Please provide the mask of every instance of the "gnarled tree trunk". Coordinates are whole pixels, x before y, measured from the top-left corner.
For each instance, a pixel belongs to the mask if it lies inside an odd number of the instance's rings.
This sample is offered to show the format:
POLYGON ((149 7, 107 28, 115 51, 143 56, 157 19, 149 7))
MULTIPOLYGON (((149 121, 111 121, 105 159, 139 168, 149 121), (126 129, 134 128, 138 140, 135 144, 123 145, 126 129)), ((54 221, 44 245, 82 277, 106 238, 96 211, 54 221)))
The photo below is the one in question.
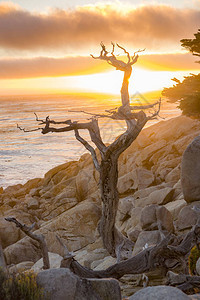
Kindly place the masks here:
MULTIPOLYGON (((63 122, 58 122, 51 120, 47 116, 46 120, 39 120, 36 115, 36 120, 45 125, 45 127, 27 131, 28 132, 42 129, 42 133, 46 134, 50 132, 64 132, 74 130, 76 139, 83 144, 86 149, 91 153, 95 168, 96 168, 100 175, 100 188, 102 204, 102 217, 99 226, 99 231, 103 241, 104 246, 108 251, 110 255, 120 260, 130 258, 134 244, 119 232, 115 226, 115 223, 119 199, 117 188, 118 176, 118 159, 121 153, 127 149, 136 138, 148 120, 153 118, 158 115, 160 108, 160 101, 152 105, 136 107, 130 106, 129 92, 128 91, 129 81, 132 71, 132 65, 137 62, 138 55, 130 56, 128 52, 122 47, 117 44, 118 47, 124 51, 127 56, 128 61, 127 63, 116 58, 114 54, 114 49, 115 45, 113 44, 113 49, 110 56, 102 42, 101 45, 102 49, 99 57, 91 56, 95 59, 101 59, 106 61, 117 69, 124 72, 124 76, 121 91, 121 98, 122 106, 115 110, 108 111, 108 114, 95 114, 90 122, 84 123, 72 122, 70 119, 63 122), (128 129, 111 144, 112 145, 107 146, 103 143, 98 124, 98 118, 107 117, 113 119, 125 120, 128 129), (101 156, 101 162, 98 161, 95 149, 85 140, 79 135, 79 129, 88 129, 92 141, 96 146, 100 152, 101 156), (158 110, 148 117, 146 115, 143 111, 136 113, 130 112, 133 110, 151 108, 159 103, 158 110), (60 128, 50 127, 51 124, 65 124, 68 126, 60 128)), ((25 130, 19 127, 21 130, 25 130)))
POLYGON ((115 245, 115 222, 118 205, 119 200, 117 188, 118 174, 118 163, 117 159, 115 155, 111 153, 106 159, 102 159, 100 167, 100 188, 102 204, 103 204, 102 209, 102 215, 101 220, 99 226, 99 231, 102 238, 104 246, 112 256, 116 256, 115 245))

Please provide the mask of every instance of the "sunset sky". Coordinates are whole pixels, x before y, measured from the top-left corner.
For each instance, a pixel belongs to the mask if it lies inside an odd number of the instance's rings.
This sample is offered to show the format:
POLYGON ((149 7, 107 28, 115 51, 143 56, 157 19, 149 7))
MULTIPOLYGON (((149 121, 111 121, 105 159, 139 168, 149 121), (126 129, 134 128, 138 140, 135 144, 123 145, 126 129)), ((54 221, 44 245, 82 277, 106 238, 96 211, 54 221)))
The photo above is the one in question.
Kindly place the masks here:
MULTIPOLYGON (((141 54, 137 63, 133 67, 134 71, 130 81, 130 92, 143 92, 162 89, 162 88, 173 84, 170 79, 174 77, 181 79, 190 72, 199 73, 200 64, 195 64, 195 58, 180 47, 180 39, 187 38, 193 38, 193 34, 200 28, 200 0, 181 0, 145 1, 131 0, 127 1, 113 0, 108 1, 104 0, 97 1, 93 0, 36 0, 32 1, 22 0, 20 1, 0 1, 0 95, 52 93, 64 93, 77 91, 90 92, 99 92, 119 94, 123 73, 119 71, 102 61, 92 59, 90 54, 99 55, 100 49, 99 44, 102 40, 110 51, 111 49, 111 41, 119 43, 132 54, 138 49, 146 48, 145 52, 141 54)), ((123 55, 122 51, 116 48, 116 54, 123 55)))

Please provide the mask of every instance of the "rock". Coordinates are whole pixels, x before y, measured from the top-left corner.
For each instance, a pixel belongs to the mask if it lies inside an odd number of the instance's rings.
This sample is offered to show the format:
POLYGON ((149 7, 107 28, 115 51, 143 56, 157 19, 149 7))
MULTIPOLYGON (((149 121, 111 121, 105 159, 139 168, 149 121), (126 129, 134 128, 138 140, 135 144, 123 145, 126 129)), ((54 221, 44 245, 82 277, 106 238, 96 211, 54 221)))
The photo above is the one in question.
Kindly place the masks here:
POLYGON ((179 199, 181 200, 175 200, 177 201, 170 202, 164 205, 171 214, 174 220, 175 219, 177 218, 179 213, 181 209, 187 205, 187 202, 183 199, 179 199))
POLYGON ((150 205, 149 205, 143 208, 141 212, 140 224, 142 229, 145 230, 153 230, 158 229, 157 222, 156 214, 156 210, 157 206, 154 204, 150 205))
POLYGON ((164 189, 162 188, 167 187, 163 184, 160 185, 152 186, 151 186, 147 188, 139 190, 134 193, 134 197, 135 199, 139 199, 148 197, 151 193, 160 189, 164 189))
POLYGON ((181 195, 183 200, 182 188, 181 184, 181 180, 179 178, 178 182, 176 182, 173 186, 174 192, 173 199, 176 200, 180 199, 180 197, 181 195))
POLYGON ((167 174, 165 178, 165 182, 176 182, 174 183, 178 182, 179 178, 180 180, 180 165, 179 165, 173 169, 167 174))
POLYGON ((53 219, 47 222, 41 227, 40 232, 44 234, 50 251, 62 255, 59 244, 56 240, 55 235, 57 234, 66 241, 68 247, 70 251, 75 251, 84 247, 90 243, 93 243, 95 240, 95 234, 98 222, 101 216, 101 208, 95 204, 87 200, 85 200, 53 219))
POLYGON ((13 244, 4 249, 4 253, 7 265, 13 264, 17 264, 26 261, 31 261, 35 262, 41 258, 41 252, 39 248, 38 249, 38 245, 37 241, 31 239, 27 237, 24 237, 24 238, 13 244))
POLYGON ((169 232, 174 232, 173 218, 172 217, 171 213, 163 206, 159 206, 158 208, 157 206, 156 212, 157 224, 158 222, 161 226, 162 230, 167 230, 169 232))
MULTIPOLYGON (((63 197, 61 197, 58 199, 55 198, 51 204, 47 209, 47 207, 46 200, 41 206, 42 210, 43 208, 42 219, 43 219, 46 221, 47 221, 58 216, 62 213, 66 211, 75 206, 78 202, 79 201, 75 198, 65 198, 64 193, 63 191, 63 197)), ((59 196, 61 196, 60 193, 59 196)))
POLYGON ((139 252, 143 250, 144 247, 148 247, 157 245, 161 240, 160 233, 160 232, 156 230, 157 231, 144 231, 140 233, 137 240, 133 250, 133 256, 138 254, 139 252))
POLYGON ((177 229, 180 230, 191 229, 193 225, 195 225, 200 215, 200 202, 198 201, 191 204, 182 208, 179 213, 176 225, 177 225, 177 229))
POLYGON ((173 219, 171 214, 164 206, 160 206, 153 204, 142 209, 140 221, 141 227, 144 230, 154 230, 159 229, 158 227, 158 223, 160 223, 163 230, 167 230, 169 232, 173 232, 174 230, 173 223, 173 219))
POLYGON ((198 293, 199 294, 187 295, 189 296, 191 300, 200 300, 200 294, 198 293))
POLYGON ((52 169, 45 174, 43 181, 43 186, 45 186, 51 182, 55 185, 61 182, 61 181, 71 177, 76 176, 79 170, 78 162, 76 161, 71 161, 64 164, 58 166, 52 169))
POLYGON ((82 250, 80 250, 75 252, 75 256, 77 261, 82 265, 86 267, 94 269, 93 268, 95 267, 101 262, 103 262, 103 260, 106 256, 110 255, 109 254, 106 249, 100 248, 98 250, 98 248, 92 251, 82 250), (94 267, 94 262, 95 264, 98 260, 99 263, 98 262, 94 267))
POLYGON ((37 209, 39 208, 39 203, 37 199, 35 198, 30 198, 29 202, 28 203, 28 209, 34 209, 32 210, 37 209))
POLYGON ((14 265, 10 267, 9 268, 9 273, 11 274, 15 274, 26 271, 27 270, 31 269, 32 265, 33 267, 34 262, 30 261, 26 261, 22 262, 16 265, 14 265))
POLYGON ((151 204, 154 204, 163 205, 171 201, 172 199, 173 194, 174 190, 172 188, 168 187, 162 189, 160 189, 151 193, 149 197, 148 197, 151 204))
POLYGON ((192 141, 195 137, 200 134, 199 131, 195 132, 192 133, 182 137, 183 138, 181 138, 174 142, 173 146, 180 155, 182 156, 184 152, 187 147, 192 141))
POLYGON ((138 168, 136 169, 137 177, 137 186, 139 190, 142 189, 149 187, 154 181, 155 177, 154 179, 154 173, 153 175, 152 171, 142 168, 138 168))
POLYGON ((125 228, 125 232, 129 232, 127 231, 131 229, 133 230, 133 228, 137 226, 139 224, 141 215, 142 209, 141 207, 136 207, 138 208, 133 208, 130 212, 131 216, 127 221, 126 227, 125 228))
POLYGON ((80 170, 76 177, 76 185, 77 197, 79 201, 81 201, 87 198, 87 196, 93 193, 97 190, 97 182, 94 176, 94 166, 92 165, 87 166, 89 167, 80 170))
POLYGON ((200 259, 199 257, 196 263, 196 270, 198 275, 200 275, 200 259))
POLYGON ((16 242, 20 239, 20 232, 19 228, 15 228, 17 227, 12 223, 8 222, 2 217, 0 219, 0 237, 1 243, 3 248, 5 248, 10 245, 16 242))
MULTIPOLYGON (((55 253, 49 252, 48 252, 50 264, 50 267, 51 269, 60 268, 61 260, 62 262, 63 257, 55 253)), ((31 269, 35 272, 39 272, 43 270, 43 258, 40 259, 33 265, 31 269)))
POLYGON ((58 299, 59 300, 95 300, 99 299, 106 300, 121 300, 121 294, 119 286, 118 281, 114 279, 82 279, 74 274, 70 272, 70 270, 66 268, 62 268, 58 269, 51 269, 40 272, 37 276, 37 282, 39 286, 43 288, 45 293, 49 294, 49 299, 52 300, 58 299))
POLYGON ((165 188, 153 191, 149 196, 143 199, 137 199, 135 202, 135 206, 138 207, 144 207, 151 204, 163 205, 171 201, 172 201, 173 193, 174 193, 174 189, 169 187, 165 187, 165 188))
POLYGON ((124 221, 122 220, 127 219, 127 215, 129 216, 131 215, 131 211, 134 206, 134 198, 131 196, 127 196, 129 197, 119 199, 118 209, 117 214, 116 221, 124 221))
POLYGON ((189 296, 188 296, 179 289, 174 287, 166 286, 153 286, 155 287, 150 287, 144 288, 137 292, 132 296, 128 299, 131 300, 161 300, 159 299, 168 300, 188 300, 190 299, 189 296))
POLYGON ((153 182, 154 180, 154 176, 152 172, 151 171, 144 168, 137 168, 130 172, 119 178, 118 183, 118 190, 120 194, 122 194, 127 193, 130 189, 132 190, 139 189, 143 189, 150 186, 153 182))
POLYGON ((137 228, 131 229, 133 228, 129 229, 127 232, 127 235, 130 240, 134 242, 136 242, 141 231, 142 230, 140 230, 137 228))
POLYGON ((186 149, 183 155, 181 169, 181 180, 184 198, 188 203, 195 201, 200 200, 200 136, 197 136, 192 142, 186 149))
MULTIPOLYGON (((95 241, 95 233, 97 226, 99 220, 101 215, 101 209, 97 205, 86 200, 80 203, 74 207, 51 220, 42 224, 39 230, 36 230, 35 233, 40 233, 44 234, 48 247, 49 251, 54 253, 63 254, 63 250, 56 238, 57 233, 63 240, 67 239, 67 245, 70 251, 75 251, 95 241)), ((6 259, 8 264, 17 263, 24 261, 30 260, 35 262, 40 259, 42 255, 37 242, 27 237, 25 237, 16 243, 6 248, 4 252, 5 252, 6 259)))
POLYGON ((120 177, 119 176, 117 187, 119 193, 122 194, 126 193, 127 192, 131 189, 136 189, 137 187, 136 179, 136 175, 135 170, 134 170, 130 172, 120 177))
POLYGON ((188 117, 181 115, 181 116, 173 118, 169 120, 165 121, 159 123, 159 131, 156 125, 151 130, 155 128, 154 132, 155 132, 153 139, 156 140, 164 139, 168 141, 176 141, 186 135, 198 130, 199 128, 199 122, 198 120, 194 120, 189 117, 188 117))
POLYGON ((157 142, 152 143, 148 146, 142 149, 141 154, 140 152, 140 157, 138 157, 137 161, 136 159, 136 164, 138 160, 145 161, 147 160, 156 152, 167 145, 167 142, 163 139, 159 140, 155 141, 157 142))

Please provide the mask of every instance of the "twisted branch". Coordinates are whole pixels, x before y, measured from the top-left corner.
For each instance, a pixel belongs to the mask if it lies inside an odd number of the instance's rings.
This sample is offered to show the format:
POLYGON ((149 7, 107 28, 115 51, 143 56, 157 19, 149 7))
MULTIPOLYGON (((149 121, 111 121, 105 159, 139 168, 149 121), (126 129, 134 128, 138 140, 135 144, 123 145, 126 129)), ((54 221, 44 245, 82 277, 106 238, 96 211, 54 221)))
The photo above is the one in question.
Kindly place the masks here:
POLYGON ((43 261, 43 269, 48 269, 50 268, 50 264, 49 260, 47 244, 46 245, 45 237, 41 234, 36 234, 32 232, 36 224, 37 223, 34 223, 30 226, 28 226, 19 222, 16 218, 12 217, 6 217, 5 220, 9 222, 15 223, 16 227, 20 228, 26 235, 40 243, 40 248, 42 253, 43 261))

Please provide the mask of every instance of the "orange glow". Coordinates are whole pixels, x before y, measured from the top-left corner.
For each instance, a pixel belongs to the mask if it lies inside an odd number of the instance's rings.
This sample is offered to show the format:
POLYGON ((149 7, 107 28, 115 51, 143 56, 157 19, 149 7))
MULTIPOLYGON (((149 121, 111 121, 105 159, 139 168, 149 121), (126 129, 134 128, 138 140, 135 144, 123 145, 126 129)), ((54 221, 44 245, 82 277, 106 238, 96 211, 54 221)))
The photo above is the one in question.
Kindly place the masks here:
MULTIPOLYGON (((24 79, 1 80, 1 95, 18 94, 33 94, 48 93, 59 94, 71 92, 88 92, 112 94, 120 96, 120 91, 123 78, 123 72, 117 70, 103 73, 78 76, 49 77, 40 78, 24 79)), ((130 94, 141 93, 157 90, 161 90, 165 87, 172 85, 171 78, 176 77, 181 80, 189 72, 177 71, 172 72, 170 71, 152 71, 134 67, 130 80, 129 89, 130 94)), ((194 73, 198 73, 194 69, 194 73)))

